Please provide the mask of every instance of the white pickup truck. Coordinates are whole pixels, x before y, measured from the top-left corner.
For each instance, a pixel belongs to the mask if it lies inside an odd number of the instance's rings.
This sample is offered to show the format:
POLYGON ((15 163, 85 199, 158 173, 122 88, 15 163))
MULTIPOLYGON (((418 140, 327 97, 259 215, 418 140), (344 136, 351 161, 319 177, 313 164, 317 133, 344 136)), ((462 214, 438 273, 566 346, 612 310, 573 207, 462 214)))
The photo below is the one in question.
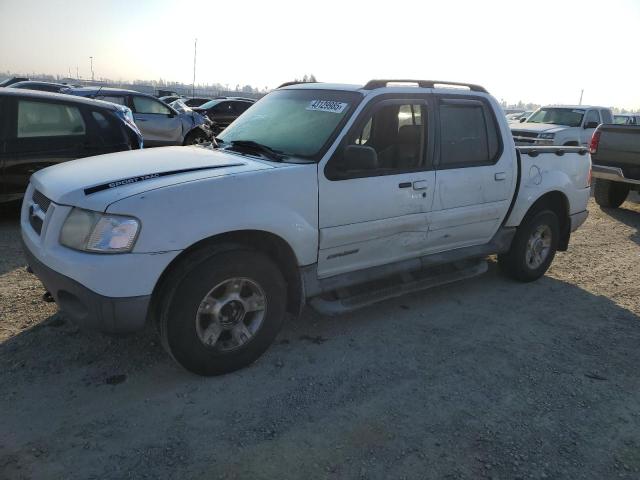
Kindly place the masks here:
POLYGON ((170 147, 104 155, 47 168, 32 175, 21 212, 22 237, 28 262, 68 318, 83 326, 108 332, 128 332, 143 328, 148 321, 156 325, 165 348, 177 362, 198 375, 215 375, 239 369, 258 358, 274 340, 286 315, 297 315, 305 304, 332 315, 397 295, 485 272, 487 255, 498 254, 498 263, 509 276, 521 281, 534 281, 546 272, 557 250, 567 250, 570 234, 587 218, 591 164, 588 150, 578 147, 516 148, 500 106, 482 87, 448 82, 373 80, 364 86, 312 83, 283 85, 259 101, 228 127, 211 147, 170 147))
POLYGON ((553 145, 576 146, 583 146, 588 147, 593 133, 598 125, 603 124, 613 123, 613 115, 609 108, 593 106, 568 106, 548 106, 540 108, 524 119, 520 119, 520 123, 511 123, 510 126, 516 145, 521 146, 548 146, 553 145))

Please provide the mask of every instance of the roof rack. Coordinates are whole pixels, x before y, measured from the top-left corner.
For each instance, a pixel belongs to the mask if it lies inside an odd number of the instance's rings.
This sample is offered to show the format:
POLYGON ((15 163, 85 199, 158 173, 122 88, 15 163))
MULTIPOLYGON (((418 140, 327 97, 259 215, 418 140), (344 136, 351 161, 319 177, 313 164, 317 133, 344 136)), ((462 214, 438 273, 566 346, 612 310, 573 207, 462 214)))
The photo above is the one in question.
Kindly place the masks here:
POLYGON ((366 90, 371 90, 386 87, 388 83, 411 83, 416 84, 421 88, 436 88, 435 85, 445 85, 465 87, 472 91, 488 93, 484 87, 475 84, 456 82, 433 80, 398 79, 374 79, 376 80, 371 80, 362 88, 366 90))
POLYGON ((291 82, 286 82, 280 85, 275 89, 277 89, 293 85, 309 83, 319 83, 321 82, 297 81, 289 81, 291 82))

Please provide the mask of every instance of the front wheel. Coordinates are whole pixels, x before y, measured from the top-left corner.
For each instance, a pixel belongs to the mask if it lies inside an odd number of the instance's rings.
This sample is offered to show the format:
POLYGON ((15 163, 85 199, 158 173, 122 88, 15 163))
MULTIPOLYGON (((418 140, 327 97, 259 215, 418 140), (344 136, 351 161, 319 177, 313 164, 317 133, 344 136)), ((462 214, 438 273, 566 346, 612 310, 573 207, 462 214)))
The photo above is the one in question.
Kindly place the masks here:
POLYGON ((203 145, 211 141, 204 132, 196 130, 189 133, 185 139, 184 144, 186 146, 194 145, 193 146, 203 145))
POLYGON ((510 277, 523 282, 533 281, 543 276, 548 269, 556 253, 559 240, 559 224, 557 216, 553 211, 545 210, 537 213, 526 220, 518 228, 510 249, 507 253, 498 256, 499 266, 510 277))
POLYGON ((169 281, 160 315, 160 332, 163 346, 180 365, 194 373, 207 376, 228 373, 249 365, 264 353, 279 332, 285 315, 286 293, 285 280, 277 267, 266 255, 250 250, 238 249, 222 251, 214 249, 208 252, 201 252, 186 260, 169 281))

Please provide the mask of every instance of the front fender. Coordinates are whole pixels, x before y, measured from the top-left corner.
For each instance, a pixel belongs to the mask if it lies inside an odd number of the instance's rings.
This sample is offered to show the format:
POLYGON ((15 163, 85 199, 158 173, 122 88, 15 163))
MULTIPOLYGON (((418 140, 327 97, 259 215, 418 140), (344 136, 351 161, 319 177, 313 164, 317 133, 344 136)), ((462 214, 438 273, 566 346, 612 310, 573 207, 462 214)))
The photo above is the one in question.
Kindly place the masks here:
POLYGON ((120 200, 109 206, 108 211, 137 217, 142 223, 140 234, 134 249, 134 253, 148 253, 183 250, 201 241, 216 235, 242 230, 259 230, 277 235, 290 245, 300 266, 317 262, 318 241, 317 166, 313 165, 284 165, 271 169, 199 180, 160 188, 120 200))

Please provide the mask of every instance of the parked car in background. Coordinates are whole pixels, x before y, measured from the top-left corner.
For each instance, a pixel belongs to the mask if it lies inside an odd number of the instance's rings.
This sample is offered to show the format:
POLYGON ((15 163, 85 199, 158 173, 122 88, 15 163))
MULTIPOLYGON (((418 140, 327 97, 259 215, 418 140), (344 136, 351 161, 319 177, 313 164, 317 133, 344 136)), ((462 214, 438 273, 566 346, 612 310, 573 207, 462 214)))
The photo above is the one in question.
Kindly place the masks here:
MULTIPOLYGON (((211 98, 195 97, 193 98, 187 98, 183 99, 184 102, 187 106, 192 107, 198 107, 214 99, 211 98)), ((223 98, 225 97, 221 97, 219 98, 223 98)))
POLYGON ((613 123, 623 125, 640 125, 640 114, 615 114, 613 123))
POLYGON ((523 112, 510 113, 505 116, 509 122, 518 122, 522 119, 525 118, 525 119, 533 113, 533 111, 525 111, 523 112))
POLYGON ((30 79, 27 77, 10 77, 0 82, 0 87, 6 87, 15 83, 23 81, 27 81, 30 79))
POLYGON ((66 84, 50 82, 36 81, 32 81, 23 81, 14 83, 8 86, 8 88, 27 89, 31 90, 40 91, 59 93, 64 93, 65 90, 71 87, 70 85, 66 84))
POLYGON ((179 112, 174 109, 154 96, 130 90, 112 88, 83 87, 68 89, 65 93, 107 101, 126 106, 132 110, 134 119, 144 138, 145 147, 200 144, 210 141, 212 137, 212 132, 206 119, 201 115, 192 111, 179 112))
POLYGON ((586 147, 516 148, 498 102, 479 85, 445 89, 446 83, 418 80, 413 88, 406 81, 374 80, 364 85, 300 84, 274 90, 220 134, 218 148, 171 148, 123 153, 83 160, 72 168, 60 164, 33 176, 21 210, 21 227, 27 261, 69 319, 86 328, 122 333, 143 329, 146 322, 156 326, 165 349, 186 369, 202 375, 224 374, 250 364, 270 346, 288 316, 298 316, 306 302, 325 315, 345 312, 389 298, 487 272, 486 256, 496 254, 502 271, 518 281, 529 282, 544 276, 557 251, 567 250, 571 233, 587 219, 591 162, 586 147), (31 224, 32 210, 50 204, 43 228, 31 224))
POLYGON ((142 135, 133 122, 132 114, 128 108, 100 101, 91 100, 59 94, 6 88, 0 90, 0 164, 0 203, 22 198, 31 174, 47 166, 83 157, 142 148, 142 135))
POLYGON ((592 174, 595 179, 594 195, 596 202, 602 207, 617 208, 625 201, 630 191, 640 191, 640 125, 633 125, 605 124, 598 127, 595 131, 591 140, 590 149, 592 157, 592 174))
POLYGON ((193 110, 206 116, 213 121, 216 127, 214 134, 216 134, 223 130, 250 107, 256 102, 254 100, 234 98, 225 98, 223 99, 214 99, 198 107, 194 107, 193 110))
POLYGON ((184 97, 177 95, 171 95, 169 96, 165 96, 159 97, 159 101, 160 100, 167 104, 170 104, 175 101, 181 99, 179 100, 184 100, 184 97))
POLYGON ((595 128, 601 123, 613 123, 613 114, 609 108, 593 106, 547 106, 537 110, 526 119, 521 119, 519 124, 510 124, 511 129, 516 145, 540 145, 588 146, 595 128))

